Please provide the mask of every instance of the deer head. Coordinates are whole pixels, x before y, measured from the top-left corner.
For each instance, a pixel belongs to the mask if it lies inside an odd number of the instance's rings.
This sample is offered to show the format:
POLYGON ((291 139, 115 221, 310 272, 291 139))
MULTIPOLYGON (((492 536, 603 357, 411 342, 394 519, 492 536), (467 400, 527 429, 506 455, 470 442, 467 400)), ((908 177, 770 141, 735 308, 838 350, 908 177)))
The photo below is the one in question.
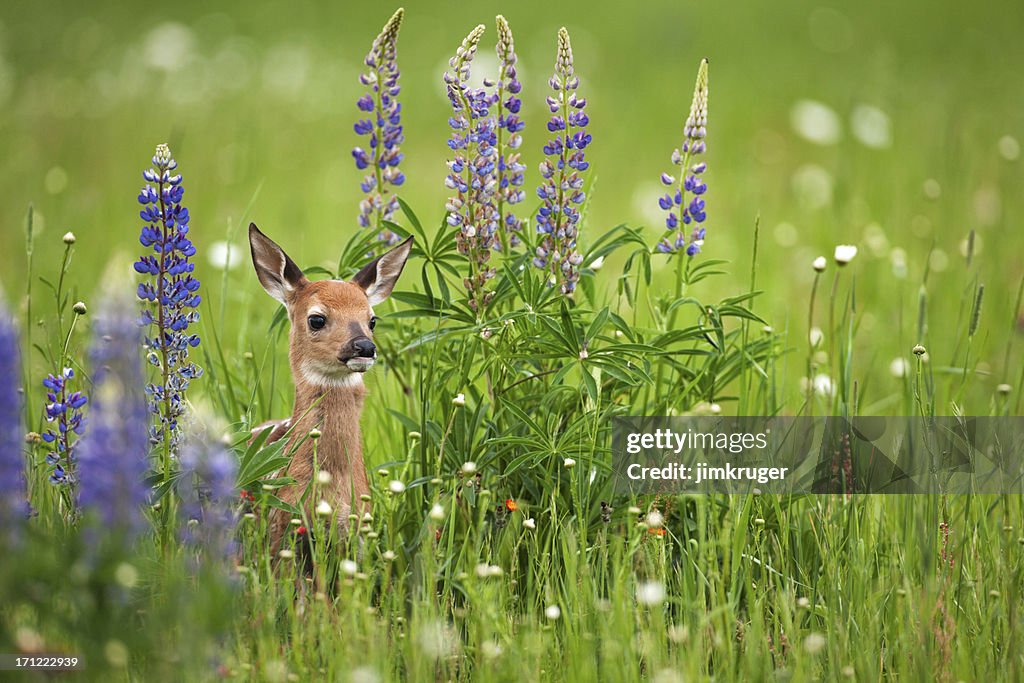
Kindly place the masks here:
POLYGON ((376 322, 373 307, 382 302, 391 294, 409 256, 412 244, 412 236, 365 266, 349 281, 332 280, 310 281, 290 257, 275 243, 260 231, 254 223, 249 225, 249 238, 253 262, 259 280, 266 291, 285 306, 291 323, 290 358, 294 380, 324 387, 349 386, 361 380, 361 374, 374 365, 377 349, 371 337, 376 322))

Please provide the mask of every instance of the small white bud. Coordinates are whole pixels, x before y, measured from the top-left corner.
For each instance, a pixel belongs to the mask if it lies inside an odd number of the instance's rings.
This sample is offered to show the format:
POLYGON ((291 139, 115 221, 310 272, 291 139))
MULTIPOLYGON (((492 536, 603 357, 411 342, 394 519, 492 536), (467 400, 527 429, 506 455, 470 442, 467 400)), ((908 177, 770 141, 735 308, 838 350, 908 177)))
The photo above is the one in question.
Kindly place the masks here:
POLYGON ((465 406, 466 402, 465 395, 462 393, 458 393, 452 400, 453 405, 457 407, 461 407, 465 406))
POLYGON ((568 469, 572 469, 576 464, 576 460, 572 458, 565 458, 563 462, 564 467, 568 469))
POLYGON ((73 306, 73 310, 76 314, 81 316, 87 314, 87 307, 85 303, 81 301, 77 301, 73 306))
POLYGON ((531 518, 524 519, 522 523, 524 528, 530 530, 536 530, 536 524, 535 519, 531 517, 531 518))
POLYGON ((65 233, 63 237, 63 242, 67 245, 73 245, 76 241, 76 237, 73 232, 69 231, 69 232, 65 233))
POLYGON ((395 552, 391 550, 387 550, 382 554, 383 560, 390 562, 395 560, 397 556, 395 552))
POLYGON ((333 513, 333 509, 331 505, 325 500, 321 500, 318 504, 316 508, 316 514, 322 516, 329 516, 333 513))
POLYGON ((819 256, 814 260, 812 264, 813 268, 816 272, 822 272, 826 269, 827 265, 827 259, 823 256, 819 256))
POLYGON ((858 252, 858 248, 853 245, 839 245, 835 248, 834 259, 838 266, 842 266, 846 265, 855 258, 858 252))
POLYGON ((358 571, 358 566, 356 562, 350 559, 342 560, 339 566, 342 572, 346 575, 350 576, 354 576, 358 571))
POLYGON ((471 475, 475 473, 477 469, 476 463, 472 461, 468 461, 462 464, 461 471, 464 475, 471 475))
POLYGON ((330 472, 325 470, 319 470, 317 474, 317 479, 318 483, 322 485, 326 485, 330 483, 332 479, 332 476, 330 472))
POLYGON ((402 493, 405 491, 406 487, 404 483, 398 480, 393 480, 389 482, 388 488, 391 493, 397 495, 402 493))
POLYGON ((285 559, 285 560, 294 558, 294 552, 291 550, 286 548, 279 551, 278 555, 281 559, 285 559))
POLYGON ((445 511, 443 506, 439 503, 435 503, 430 509, 429 516, 431 520, 439 522, 444 520, 445 516, 445 511))

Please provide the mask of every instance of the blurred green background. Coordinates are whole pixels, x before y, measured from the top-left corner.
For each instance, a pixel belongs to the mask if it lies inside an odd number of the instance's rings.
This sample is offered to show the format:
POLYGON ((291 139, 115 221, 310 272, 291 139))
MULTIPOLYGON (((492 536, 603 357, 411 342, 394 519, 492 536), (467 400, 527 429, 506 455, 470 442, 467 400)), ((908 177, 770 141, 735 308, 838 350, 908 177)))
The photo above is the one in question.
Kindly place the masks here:
MULTIPOLYGON (((1014 299, 1024 267, 1020 143, 1024 136, 1024 45, 1024 3, 1012 2, 807 3, 551 2, 409 3, 399 45, 407 180, 402 193, 427 224, 436 224, 443 212, 448 105, 439 79, 449 56, 475 23, 488 24, 476 70, 494 66, 494 14, 505 14, 515 34, 523 86, 528 207, 532 209, 546 110, 543 104, 559 25, 570 29, 582 91, 590 103, 594 187, 583 243, 618 222, 646 226, 652 245, 660 234, 657 181, 681 135, 699 59, 710 58, 708 258, 729 258, 731 275, 700 284, 700 298, 734 294, 748 286, 754 217, 761 216, 758 311, 802 350, 812 259, 841 243, 857 244, 860 374, 876 381, 869 403, 896 387, 889 365, 915 345, 918 291, 927 267, 932 356, 950 363, 963 333, 963 299, 975 278, 987 285, 982 329, 971 351, 981 357, 988 391, 1008 378, 1002 356, 1015 327, 1014 299), (977 230, 977 255, 969 270, 961 253, 969 230, 977 230)), ((350 157, 361 58, 395 6, 362 3, 252 2, 92 3, 8 0, 0 9, 0 279, 11 301, 24 290, 23 220, 30 202, 36 210, 38 274, 57 269, 63 232, 73 229, 79 239, 71 276, 79 298, 92 297, 111 258, 130 259, 138 249, 137 193, 155 144, 169 141, 181 167, 208 300, 224 310, 228 336, 253 334, 274 312, 251 273, 241 223, 252 218, 304 265, 331 265, 356 226, 360 176, 350 157), (240 263, 228 273, 229 299, 220 300, 220 271, 208 258, 229 234, 240 263)), ((616 262, 601 273, 611 288, 616 262)))

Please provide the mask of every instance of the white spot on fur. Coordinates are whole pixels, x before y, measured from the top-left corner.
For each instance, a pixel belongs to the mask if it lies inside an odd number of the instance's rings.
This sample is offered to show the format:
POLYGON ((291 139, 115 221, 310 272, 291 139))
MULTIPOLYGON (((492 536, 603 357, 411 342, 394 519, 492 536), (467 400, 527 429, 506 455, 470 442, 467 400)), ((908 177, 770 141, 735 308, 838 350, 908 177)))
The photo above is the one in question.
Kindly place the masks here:
MULTIPOLYGON (((361 371, 353 371, 335 364, 329 372, 319 367, 314 361, 306 361, 301 367, 303 378, 308 382, 317 386, 341 388, 361 386, 363 382, 361 371)), ((366 370, 371 366, 373 362, 368 362, 366 370)))

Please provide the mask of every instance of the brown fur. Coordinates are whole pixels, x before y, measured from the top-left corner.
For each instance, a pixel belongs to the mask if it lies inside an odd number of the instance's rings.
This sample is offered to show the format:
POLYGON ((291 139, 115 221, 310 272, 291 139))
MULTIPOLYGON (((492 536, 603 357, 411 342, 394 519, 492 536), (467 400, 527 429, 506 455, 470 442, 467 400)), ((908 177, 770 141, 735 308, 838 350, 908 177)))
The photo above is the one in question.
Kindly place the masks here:
MULTIPOLYGON (((291 324, 289 358, 295 389, 295 403, 291 419, 262 424, 254 434, 273 424, 267 443, 290 436, 286 452, 293 454, 286 474, 297 482, 278 491, 280 498, 297 508, 304 493, 320 469, 330 473, 330 483, 320 487, 320 498, 307 497, 305 514, 312 516, 321 498, 331 505, 342 538, 346 533, 350 514, 360 515, 370 507, 363 497, 371 493, 363 460, 360 421, 366 391, 361 375, 374 361, 359 356, 355 344, 372 338, 370 322, 374 315, 371 306, 389 296, 412 246, 409 239, 359 272, 351 282, 333 280, 310 282, 280 248, 251 225, 250 236, 254 265, 265 290, 286 305, 291 324), (308 324, 309 315, 321 315, 327 320, 322 329, 314 330, 308 324), (318 439, 308 438, 314 429, 321 433, 318 439)), ((270 519, 272 547, 276 553, 290 528, 290 515, 275 509, 270 519)))

